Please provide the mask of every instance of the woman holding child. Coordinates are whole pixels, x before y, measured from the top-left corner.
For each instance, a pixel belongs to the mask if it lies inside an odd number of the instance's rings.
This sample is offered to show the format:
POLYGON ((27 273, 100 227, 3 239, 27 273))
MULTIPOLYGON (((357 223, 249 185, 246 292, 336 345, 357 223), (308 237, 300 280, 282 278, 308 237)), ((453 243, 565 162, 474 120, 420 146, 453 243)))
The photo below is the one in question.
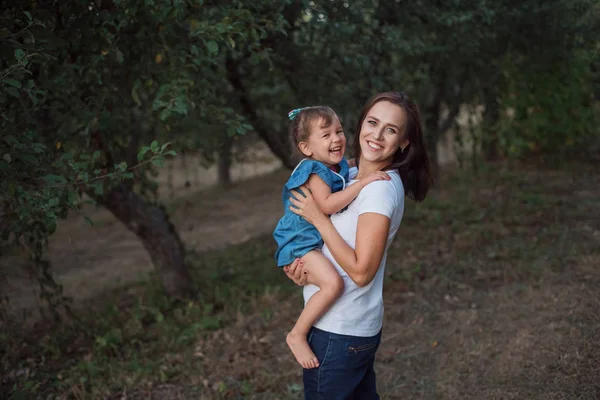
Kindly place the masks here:
MULTIPOLYGON (((383 315, 383 283, 387 251, 402 221, 405 196, 419 202, 425 198, 431 181, 429 162, 424 145, 420 113, 415 103, 403 92, 385 92, 372 97, 364 107, 360 116, 354 146, 355 168, 348 169, 343 157, 345 142, 337 117, 324 121, 313 121, 311 134, 295 144, 308 159, 320 161, 326 168, 311 166, 303 179, 290 179, 284 190, 287 228, 278 226, 274 234, 279 244, 278 255, 285 253, 288 261, 277 260, 289 277, 304 288, 305 309, 288 338, 288 344, 304 370, 305 399, 378 399, 374 367, 375 355, 380 343, 383 315), (291 222, 290 212, 300 217, 313 231, 296 222, 291 222), (300 241, 289 230, 295 227, 306 233, 300 241)), ((305 110, 296 111, 295 118, 301 117, 305 110)))

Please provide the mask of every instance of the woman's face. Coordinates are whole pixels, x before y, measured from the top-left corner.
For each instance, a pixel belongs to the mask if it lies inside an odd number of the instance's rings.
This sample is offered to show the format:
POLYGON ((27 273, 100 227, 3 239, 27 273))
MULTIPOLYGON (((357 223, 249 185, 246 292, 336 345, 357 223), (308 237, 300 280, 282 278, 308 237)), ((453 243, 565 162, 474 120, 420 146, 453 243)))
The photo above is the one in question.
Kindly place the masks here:
POLYGON ((398 149, 407 146, 409 142, 406 136, 406 125, 407 119, 405 111, 399 106, 387 101, 379 101, 368 112, 361 126, 360 133, 360 138, 361 156, 363 160, 373 163, 390 164, 394 154, 398 149))

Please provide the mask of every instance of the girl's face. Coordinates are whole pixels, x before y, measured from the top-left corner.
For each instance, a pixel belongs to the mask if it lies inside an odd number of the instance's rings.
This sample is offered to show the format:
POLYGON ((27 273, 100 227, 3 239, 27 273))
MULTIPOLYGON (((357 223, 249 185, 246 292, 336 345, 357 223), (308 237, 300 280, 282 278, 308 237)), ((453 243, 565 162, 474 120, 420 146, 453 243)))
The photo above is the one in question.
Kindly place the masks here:
POLYGON ((406 134, 406 125, 407 119, 405 111, 399 106, 387 101, 379 101, 368 112, 361 126, 359 140, 360 138, 361 155, 362 159, 371 163, 381 164, 384 166, 391 163, 395 152, 400 148, 406 147, 409 143, 406 134))
POLYGON ((317 120, 311 127, 310 135, 307 140, 299 143, 299 150, 306 156, 321 162, 329 166, 337 165, 341 162, 344 156, 346 147, 346 139, 342 127, 338 118, 334 118, 331 124, 327 125, 323 119, 317 120))

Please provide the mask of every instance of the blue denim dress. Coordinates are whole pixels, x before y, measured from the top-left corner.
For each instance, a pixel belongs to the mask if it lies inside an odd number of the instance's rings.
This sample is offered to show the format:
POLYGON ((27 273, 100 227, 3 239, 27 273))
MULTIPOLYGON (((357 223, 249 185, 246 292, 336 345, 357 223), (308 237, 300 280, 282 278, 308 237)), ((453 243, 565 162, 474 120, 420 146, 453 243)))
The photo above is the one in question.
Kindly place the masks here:
POLYGON ((303 159, 295 168, 283 189, 282 198, 284 206, 284 215, 279 221, 273 233, 274 238, 278 245, 275 257, 278 267, 282 267, 291 263, 297 258, 301 257, 312 250, 321 248, 323 244, 321 236, 315 227, 299 216, 289 210, 290 204, 291 190, 295 189, 307 182, 311 174, 317 174, 331 189, 332 194, 344 189, 349 178, 349 167, 345 158, 339 164, 339 173, 335 172, 322 163, 311 159, 303 159))

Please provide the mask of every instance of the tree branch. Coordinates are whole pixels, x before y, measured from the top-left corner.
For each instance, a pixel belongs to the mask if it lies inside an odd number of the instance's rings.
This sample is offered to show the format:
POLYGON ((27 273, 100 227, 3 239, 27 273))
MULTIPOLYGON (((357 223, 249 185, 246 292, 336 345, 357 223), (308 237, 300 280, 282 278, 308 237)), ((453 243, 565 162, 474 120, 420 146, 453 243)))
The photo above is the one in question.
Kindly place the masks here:
POLYGON ((238 95, 239 101, 243 111, 257 133, 267 144, 270 149, 283 163, 288 168, 293 168, 291 149, 287 144, 287 140, 282 140, 286 135, 272 134, 267 126, 263 122, 259 116, 257 110, 251 100, 247 89, 243 82, 239 69, 238 62, 228 55, 226 62, 227 77, 230 83, 238 95))

